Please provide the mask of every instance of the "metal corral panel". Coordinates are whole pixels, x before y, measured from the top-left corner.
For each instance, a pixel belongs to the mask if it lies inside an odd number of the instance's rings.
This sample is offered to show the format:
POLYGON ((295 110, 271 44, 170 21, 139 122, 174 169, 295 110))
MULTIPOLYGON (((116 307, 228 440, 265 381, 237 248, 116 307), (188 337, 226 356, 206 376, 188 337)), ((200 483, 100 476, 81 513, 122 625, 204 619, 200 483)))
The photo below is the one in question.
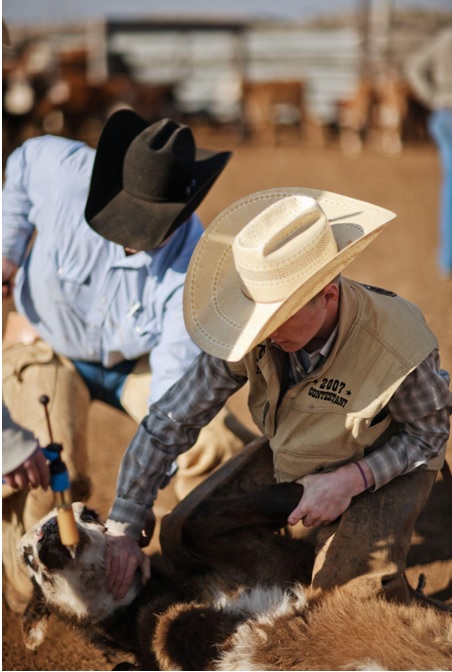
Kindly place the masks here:
POLYGON ((211 29, 184 26, 159 28, 133 26, 133 30, 118 24, 109 26, 108 48, 110 63, 121 62, 126 70, 139 82, 174 83, 177 104, 183 112, 204 111, 221 120, 228 120, 240 114, 240 82, 242 77, 252 81, 299 79, 305 82, 308 105, 321 120, 327 122, 334 118, 336 100, 348 96, 354 89, 359 72, 360 54, 360 38, 354 29, 333 29, 317 30, 297 28, 269 28, 249 27, 241 29, 216 26, 211 29))

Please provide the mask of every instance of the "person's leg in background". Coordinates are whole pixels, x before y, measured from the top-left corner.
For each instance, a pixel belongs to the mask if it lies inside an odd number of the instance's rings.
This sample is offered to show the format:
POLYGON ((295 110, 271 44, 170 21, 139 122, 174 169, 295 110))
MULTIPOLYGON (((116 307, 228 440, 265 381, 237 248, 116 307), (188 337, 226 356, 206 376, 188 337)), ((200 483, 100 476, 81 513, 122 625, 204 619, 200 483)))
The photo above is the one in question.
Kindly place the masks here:
MULTIPOLYGON (((70 361, 55 354, 50 346, 39 338, 31 343, 4 342, 3 353, 3 398, 14 420, 33 432, 43 448, 50 442, 44 406, 39 401, 42 394, 49 397, 48 410, 54 442, 62 444, 63 448, 62 457, 68 469, 71 485, 72 496, 74 500, 86 499, 90 493, 90 480, 88 474, 87 439, 87 422, 90 399, 88 388, 70 361)), ((40 488, 26 492, 17 492, 3 485, 3 568, 6 581, 5 596, 11 608, 19 612, 26 606, 32 590, 31 582, 18 559, 17 546, 22 534, 53 508, 53 494, 50 489, 46 492, 40 488)))
POLYGON ((439 264, 442 272, 448 276, 452 276, 452 109, 442 109, 432 113, 429 120, 429 130, 437 145, 440 157, 442 169, 442 183, 440 199, 440 235, 439 264))
POLYGON ((312 582, 312 587, 327 590, 337 586, 346 586, 356 595, 364 598, 370 595, 380 595, 397 602, 409 602, 413 596, 405 576, 406 560, 415 524, 429 497, 437 472, 419 469, 409 474, 398 477, 375 492, 367 492, 353 498, 350 506, 336 522, 318 529, 317 550, 312 582))
POLYGON ((136 365, 137 360, 125 360, 114 366, 108 368, 99 363, 79 360, 72 360, 73 364, 89 389, 92 400, 99 400, 123 412, 127 412, 121 402, 121 396, 123 388, 128 376, 132 371, 136 365))

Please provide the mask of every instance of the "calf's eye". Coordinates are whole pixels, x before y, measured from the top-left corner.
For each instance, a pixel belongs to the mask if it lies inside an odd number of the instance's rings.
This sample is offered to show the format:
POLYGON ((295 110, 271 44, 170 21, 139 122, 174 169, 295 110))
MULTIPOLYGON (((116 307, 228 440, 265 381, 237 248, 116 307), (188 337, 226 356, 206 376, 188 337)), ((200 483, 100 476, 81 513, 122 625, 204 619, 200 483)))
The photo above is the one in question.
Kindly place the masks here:
POLYGON ((97 512, 90 508, 86 506, 84 506, 81 512, 80 517, 81 520, 86 523, 97 523, 102 524, 100 520, 99 521, 99 516, 97 512))
POLYGON ((34 563, 34 557, 33 553, 32 548, 31 546, 26 546, 25 548, 24 546, 23 554, 24 562, 28 565, 32 567, 34 563))

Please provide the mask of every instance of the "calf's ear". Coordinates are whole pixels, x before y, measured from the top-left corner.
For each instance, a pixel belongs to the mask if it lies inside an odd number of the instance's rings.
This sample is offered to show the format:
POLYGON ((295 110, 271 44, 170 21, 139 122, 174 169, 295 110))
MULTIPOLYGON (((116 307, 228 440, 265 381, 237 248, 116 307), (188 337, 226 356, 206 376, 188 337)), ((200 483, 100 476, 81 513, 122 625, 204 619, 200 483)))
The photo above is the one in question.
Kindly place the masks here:
POLYGON ((28 649, 34 651, 40 646, 46 637, 50 612, 46 605, 42 593, 39 588, 35 585, 34 592, 29 604, 22 616, 21 624, 24 643, 28 649))

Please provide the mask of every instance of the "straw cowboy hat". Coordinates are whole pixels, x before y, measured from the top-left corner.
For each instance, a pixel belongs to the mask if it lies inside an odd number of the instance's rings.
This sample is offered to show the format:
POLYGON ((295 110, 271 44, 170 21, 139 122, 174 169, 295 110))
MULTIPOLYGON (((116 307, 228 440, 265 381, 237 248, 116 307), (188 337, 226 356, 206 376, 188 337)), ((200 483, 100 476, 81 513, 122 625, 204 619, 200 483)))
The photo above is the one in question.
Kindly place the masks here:
POLYGON ((123 109, 113 114, 106 123, 100 136, 93 167, 90 188, 85 210, 86 220, 97 233, 114 242, 135 250, 150 250, 157 247, 188 219, 201 202, 231 157, 231 152, 214 152, 196 147, 192 132, 189 127, 169 119, 164 119, 151 125, 130 109, 123 109))
POLYGON ((293 315, 344 269, 382 230, 395 214, 378 206, 324 191, 298 188, 279 188, 254 193, 234 203, 218 215, 205 231, 191 258, 184 289, 184 315, 188 331, 193 340, 208 353, 231 362, 237 361, 293 315))

